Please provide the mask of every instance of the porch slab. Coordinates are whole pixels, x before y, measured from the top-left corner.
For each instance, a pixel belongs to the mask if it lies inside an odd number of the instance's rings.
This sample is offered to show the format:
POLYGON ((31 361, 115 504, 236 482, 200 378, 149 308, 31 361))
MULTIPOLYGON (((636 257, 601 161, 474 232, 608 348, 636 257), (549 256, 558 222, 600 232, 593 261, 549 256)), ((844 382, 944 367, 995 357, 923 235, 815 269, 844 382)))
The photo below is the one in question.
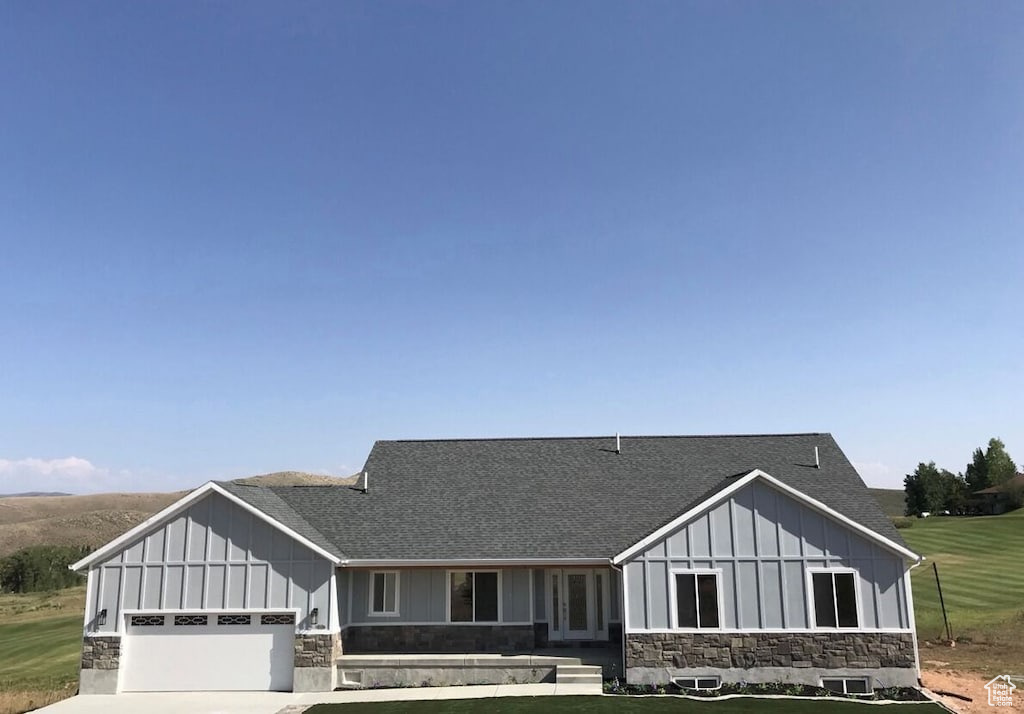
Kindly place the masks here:
POLYGON ((589 665, 609 666, 615 676, 622 659, 613 652, 599 649, 571 650, 561 648, 556 650, 503 654, 462 653, 458 654, 344 654, 335 659, 339 687, 351 689, 385 687, 435 687, 465 685, 511 685, 555 683, 557 667, 589 665))

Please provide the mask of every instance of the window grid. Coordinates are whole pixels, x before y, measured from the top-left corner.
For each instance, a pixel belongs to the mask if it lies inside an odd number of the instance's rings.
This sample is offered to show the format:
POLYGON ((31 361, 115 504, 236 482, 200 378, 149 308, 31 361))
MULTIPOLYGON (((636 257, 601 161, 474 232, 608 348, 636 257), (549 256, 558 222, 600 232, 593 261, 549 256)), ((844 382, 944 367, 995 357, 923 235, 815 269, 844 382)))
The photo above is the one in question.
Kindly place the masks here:
POLYGON ((261 625, 295 625, 295 615, 290 613, 285 614, 267 614, 261 615, 261 625))

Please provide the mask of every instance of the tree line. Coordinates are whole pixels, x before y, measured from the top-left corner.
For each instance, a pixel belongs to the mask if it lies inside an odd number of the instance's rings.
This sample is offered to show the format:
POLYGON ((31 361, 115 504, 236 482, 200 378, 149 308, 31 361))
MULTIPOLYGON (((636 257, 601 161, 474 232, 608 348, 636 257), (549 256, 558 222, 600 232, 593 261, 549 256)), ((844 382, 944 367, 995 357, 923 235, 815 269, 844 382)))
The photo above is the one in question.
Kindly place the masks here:
MULTIPOLYGON (((962 514, 972 512, 972 494, 977 491, 1003 484, 1017 474, 1017 466, 1006 450, 1004 443, 999 438, 991 438, 986 449, 977 448, 964 472, 955 474, 945 469, 938 468, 934 461, 919 464, 913 473, 906 475, 904 482, 906 515, 913 515, 925 512, 939 512, 948 511, 952 514, 962 514)), ((1015 497, 1020 500, 1020 493, 1015 497)))
POLYGON ((905 514, 912 515, 927 512, 940 512, 947 511, 953 514, 969 513, 972 509, 972 495, 977 491, 1004 484, 1017 474, 1017 467, 999 438, 991 438, 986 449, 977 448, 964 472, 955 474, 945 469, 938 468, 934 461, 919 464, 913 473, 906 475, 904 480, 905 500, 905 514))
POLYGON ((89 546, 40 545, 27 547, 0 559, 0 592, 24 593, 60 589, 84 583, 84 577, 68 569, 69 565, 81 559, 92 550, 89 546))

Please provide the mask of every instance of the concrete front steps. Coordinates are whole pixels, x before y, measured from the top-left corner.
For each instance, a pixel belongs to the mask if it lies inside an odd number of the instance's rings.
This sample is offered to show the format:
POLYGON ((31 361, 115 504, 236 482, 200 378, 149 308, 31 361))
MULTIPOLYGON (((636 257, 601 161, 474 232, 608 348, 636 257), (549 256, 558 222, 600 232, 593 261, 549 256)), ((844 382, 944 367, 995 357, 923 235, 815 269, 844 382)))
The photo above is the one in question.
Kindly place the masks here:
POLYGON ((602 685, 602 668, 598 666, 575 664, 559 664, 556 668, 556 684, 567 684, 596 685, 598 692, 600 692, 602 685))

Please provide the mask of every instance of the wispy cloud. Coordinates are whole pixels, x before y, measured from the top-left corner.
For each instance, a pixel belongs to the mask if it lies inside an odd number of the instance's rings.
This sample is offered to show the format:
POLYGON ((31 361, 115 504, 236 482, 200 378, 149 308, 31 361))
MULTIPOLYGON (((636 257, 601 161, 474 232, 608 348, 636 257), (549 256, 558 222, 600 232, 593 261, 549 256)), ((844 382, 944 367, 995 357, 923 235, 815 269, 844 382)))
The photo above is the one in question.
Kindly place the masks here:
POLYGON ((84 478, 97 475, 104 472, 86 459, 72 456, 71 457, 52 459, 28 458, 17 460, 0 459, 0 475, 25 475, 58 476, 74 478, 84 478))
POLYGON ((31 491, 60 491, 79 492, 95 490, 99 485, 108 480, 110 473, 108 469, 98 467, 88 460, 77 456, 48 459, 32 457, 17 459, 8 459, 0 458, 0 493, 31 491))

